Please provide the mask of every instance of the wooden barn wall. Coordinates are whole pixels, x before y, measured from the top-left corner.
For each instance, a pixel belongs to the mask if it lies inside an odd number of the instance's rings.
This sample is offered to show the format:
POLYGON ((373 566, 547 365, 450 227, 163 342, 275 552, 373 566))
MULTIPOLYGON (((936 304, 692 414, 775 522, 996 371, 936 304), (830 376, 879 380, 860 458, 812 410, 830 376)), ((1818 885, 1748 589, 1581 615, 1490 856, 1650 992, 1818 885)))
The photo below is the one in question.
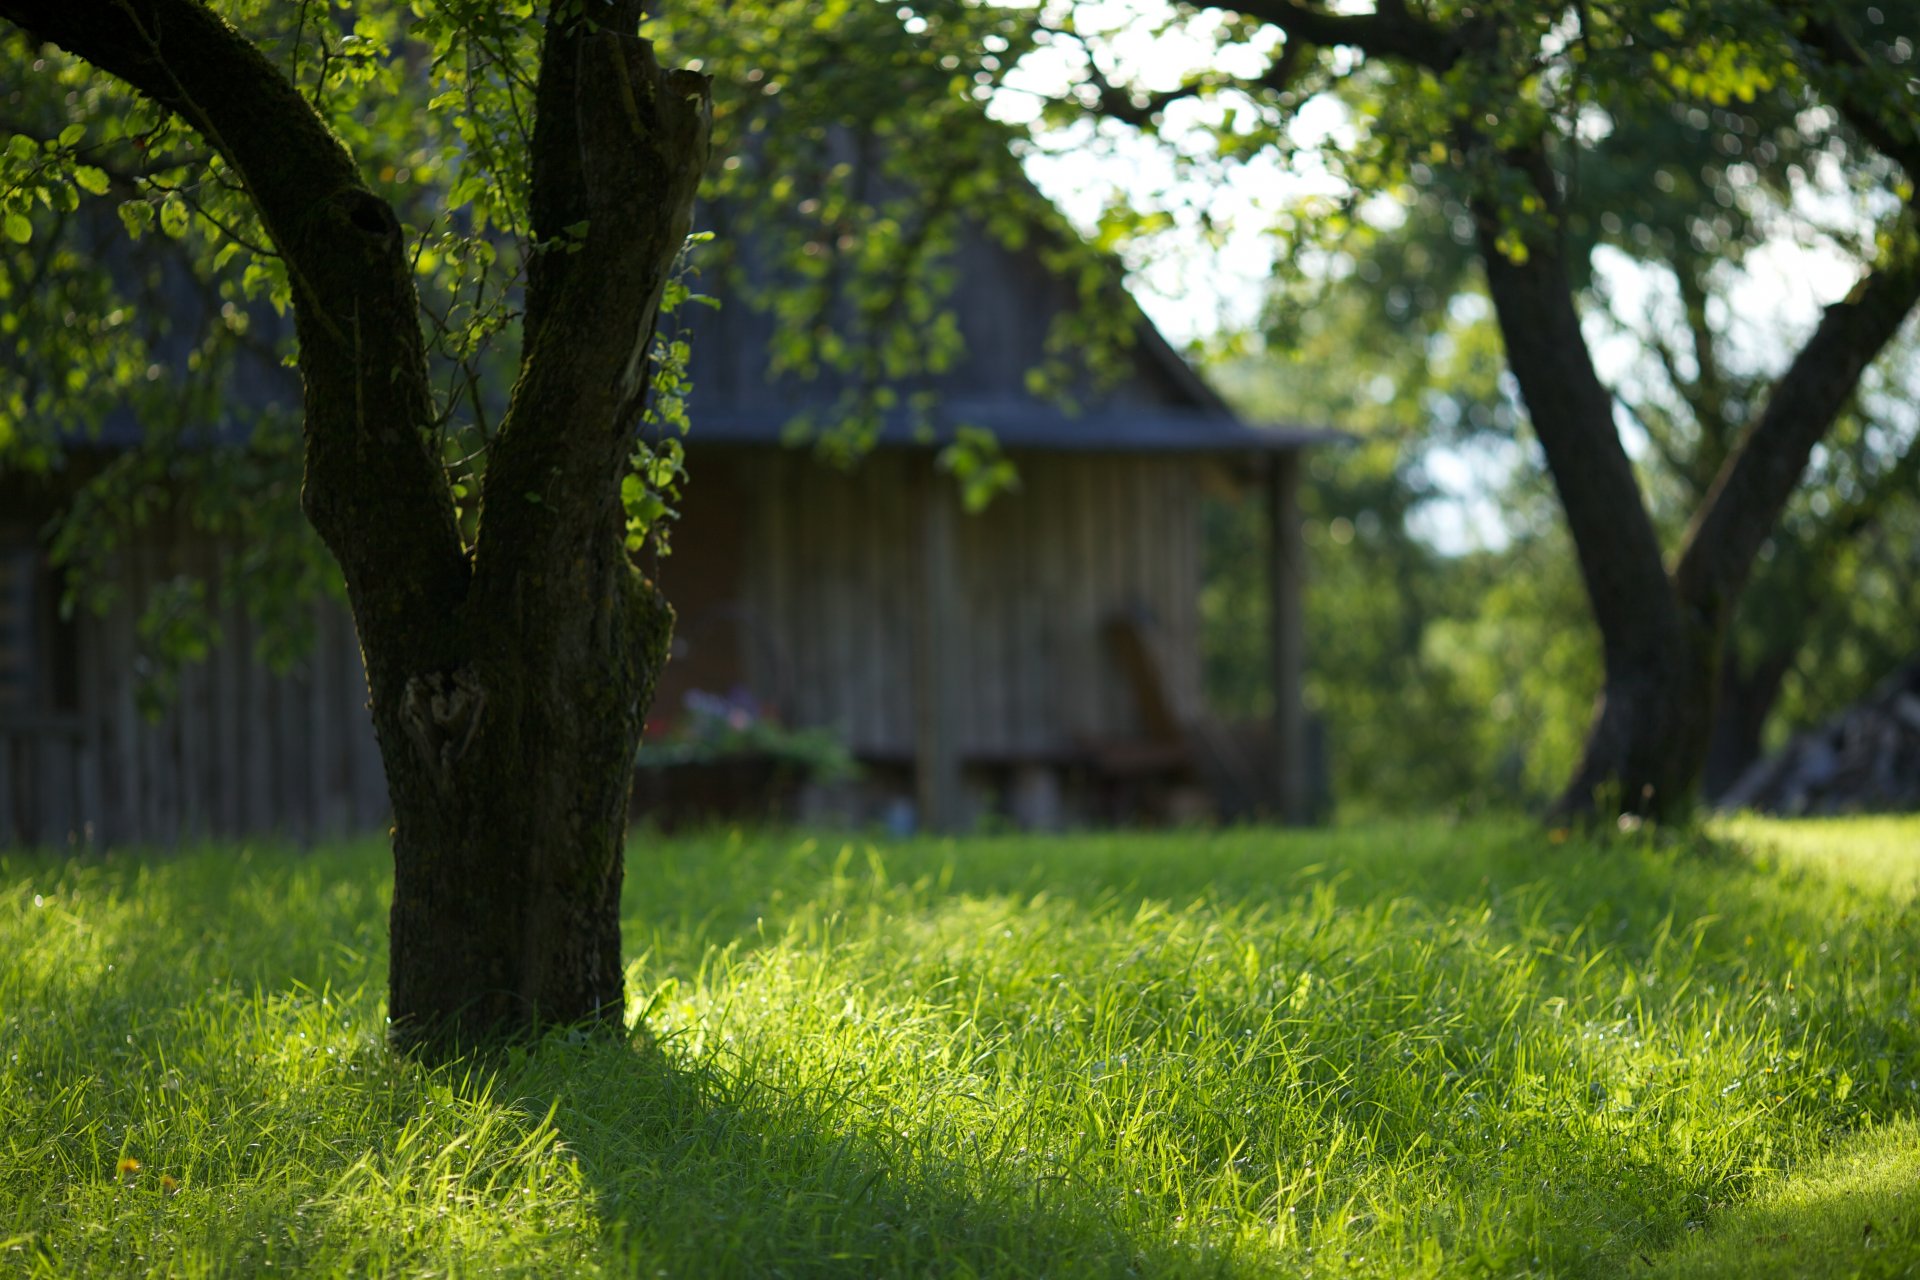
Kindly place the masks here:
MULTIPOLYGON (((1120 610, 1143 608, 1155 623, 1174 705, 1185 716, 1197 715, 1201 707, 1198 599, 1200 580, 1199 464, 1190 458, 1033 453, 1017 457, 1021 487, 977 515, 957 515, 955 557, 964 626, 952 639, 959 751, 969 758, 1014 760, 1066 756, 1086 739, 1139 733, 1136 697, 1105 650, 1102 625, 1120 610)), ((926 454, 876 453, 850 474, 833 472, 792 451, 756 450, 734 454, 750 494, 740 591, 745 610, 776 643, 757 645, 744 657, 750 685, 799 724, 835 726, 859 755, 906 759, 914 748, 914 654, 919 622, 923 502, 957 500, 951 479, 933 477, 926 454)))
POLYGON ((139 659, 135 624, 142 603, 157 586, 185 572, 215 577, 218 548, 207 539, 158 537, 122 553, 117 603, 105 617, 83 617, 73 631, 79 680, 79 708, 0 725, 0 844, 165 843, 211 836, 277 836, 304 839, 375 829, 386 824, 389 802, 366 703, 365 679, 355 636, 345 606, 329 601, 314 605, 315 642, 311 653, 287 675, 277 675, 254 657, 255 629, 239 608, 218 606, 223 640, 206 661, 182 669, 177 698, 157 721, 142 717, 136 699, 139 659))
MULTIPOLYGON (((269 834, 304 839, 384 827, 389 811, 356 642, 343 606, 315 605, 315 649, 295 670, 279 677, 253 658, 255 631, 239 609, 222 608, 223 642, 207 661, 184 669, 176 703, 155 723, 141 718, 136 705, 138 606, 154 588, 184 571, 212 575, 218 548, 204 540, 156 538, 125 553, 114 611, 76 627, 79 710, 0 721, 0 844, 132 843, 269 834)), ((1201 709, 1198 599, 1200 580, 1199 461, 1174 457, 1041 454, 1016 456, 1021 486, 977 515, 956 515, 955 565, 964 626, 951 639, 959 752, 974 761, 1067 757, 1086 739, 1139 733, 1136 696, 1107 652, 1101 628, 1116 611, 1141 607, 1153 618, 1175 707, 1189 717, 1201 709)), ((738 612, 739 669, 751 689, 798 724, 836 726, 860 755, 905 760, 913 755, 924 502, 957 502, 952 480, 934 476, 925 453, 881 451, 849 474, 829 470, 800 452, 721 450, 695 465, 730 473, 727 517, 739 525, 737 563, 710 566, 736 586, 706 592, 738 612)))

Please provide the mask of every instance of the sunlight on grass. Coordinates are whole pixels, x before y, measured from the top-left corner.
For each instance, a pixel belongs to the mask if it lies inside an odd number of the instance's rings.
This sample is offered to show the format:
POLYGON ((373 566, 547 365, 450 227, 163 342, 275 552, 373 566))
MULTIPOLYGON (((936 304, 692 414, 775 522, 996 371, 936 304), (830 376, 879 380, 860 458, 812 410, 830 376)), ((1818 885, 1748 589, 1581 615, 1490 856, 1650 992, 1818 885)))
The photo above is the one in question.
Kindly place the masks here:
POLYGON ((1920 1127, 1909 1117, 1871 1131, 1812 1163, 1812 1167, 1762 1188, 1754 1200, 1720 1216, 1707 1231, 1666 1256, 1651 1276, 1681 1280, 1767 1280, 1828 1274, 1862 1278, 1911 1276, 1920 1270, 1920 1127))
POLYGON ((314 854, 220 851, 79 865, 19 857, 0 861, 0 1129, 0 1268, 34 1274, 384 1274, 1611 1275, 1655 1265, 1688 1276, 1768 1232, 1797 1242, 1781 1275, 1920 1266, 1912 1188, 1920 1094, 1917 977, 1920 821, 1733 824, 1713 838, 1555 844, 1527 823, 1406 824, 1330 832, 1110 835, 890 843, 732 833, 635 844, 627 915, 632 995, 651 1035, 642 1045, 564 1036, 456 1070, 424 1071, 381 1047, 386 854, 372 843, 314 854))

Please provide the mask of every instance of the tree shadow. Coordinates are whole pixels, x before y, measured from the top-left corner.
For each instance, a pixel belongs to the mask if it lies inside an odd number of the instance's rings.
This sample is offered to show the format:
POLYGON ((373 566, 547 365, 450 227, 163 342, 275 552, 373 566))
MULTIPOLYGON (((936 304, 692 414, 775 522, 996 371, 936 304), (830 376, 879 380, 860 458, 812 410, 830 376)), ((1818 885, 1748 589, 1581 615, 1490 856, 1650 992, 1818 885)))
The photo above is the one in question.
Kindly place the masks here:
MULTIPOLYGON (((56 906, 71 905, 85 949, 14 983, 6 1011, 22 1039, 9 1068, 53 1091, 86 1088, 90 1106, 68 1131, 43 1133, 65 1180, 113 1192, 122 1146, 146 1166, 145 1180, 185 1179, 184 1207, 202 1193, 219 1198, 224 1269, 405 1270, 438 1249, 482 1271, 486 1242, 449 1243, 451 1229, 434 1223, 401 1242, 368 1225, 367 1206, 443 1178, 459 1181, 469 1211, 519 1212, 512 1177, 456 1154, 474 1123, 507 1125, 505 1165, 531 1160, 545 1115, 590 1196, 599 1237, 580 1258, 620 1275, 811 1276, 894 1274, 1203 1275, 1224 1270, 1225 1261, 1170 1241, 1130 1239, 1092 1190, 1063 1176, 1030 1176, 992 1151, 936 1150, 906 1117, 879 1115, 850 1080, 803 1086, 704 1060, 675 1063, 660 1049, 602 1035, 553 1033, 527 1045, 425 1065, 390 1053, 376 1032, 385 958, 380 859, 364 850, 236 860, 213 852, 76 867, 18 863, 56 906), (301 1159, 289 1162, 278 1139, 298 1131, 301 1159), (186 1153, 211 1140, 222 1150, 217 1161, 186 1153)), ((104 1273, 134 1266, 161 1238, 134 1247, 112 1216, 96 1250, 74 1259, 104 1273)), ((125 1194, 88 1211, 130 1213, 125 1194)))
MULTIPOLYGON (((1896 1085, 1920 1067, 1912 1022, 1860 1027, 1859 995, 1871 955, 1920 948, 1920 921, 1875 894, 1784 871, 1766 853, 1731 842, 1667 848, 1654 839, 1556 845, 1547 833, 1519 824, 1466 830, 1478 853, 1468 875, 1443 841, 1387 833, 1093 838, 1054 847, 1028 839, 908 848, 786 837, 635 851, 630 950, 655 942, 649 969, 688 976, 713 949, 772 947, 797 920, 879 911, 893 928, 961 899, 1046 900, 1077 918, 1125 919, 1145 900, 1261 919, 1323 897, 1322 914, 1391 908, 1397 937, 1439 936, 1459 920, 1483 921, 1487 946, 1460 962, 1477 965, 1504 947, 1543 950, 1541 998, 1588 960, 1707 987, 1774 983, 1781 1025, 1847 1028, 1828 1065, 1861 1083, 1852 1105, 1810 1109, 1806 1125, 1845 1129, 1911 1104, 1864 1087, 1884 1059, 1896 1085)), ((470 1065, 534 1127, 548 1112, 591 1197, 602 1249, 634 1275, 1127 1274, 1202 1275, 1277 1265, 1136 1226, 1116 1200, 1126 1189, 930 1133, 864 1088, 858 1072, 810 1085, 708 1052, 670 1055, 594 1037, 556 1037, 470 1065)), ((206 1057, 207 1018, 265 995, 288 1036, 350 1018, 374 1026, 384 971, 384 857, 364 849, 226 866, 211 856, 90 871, 77 882, 85 894, 113 887, 131 902, 112 935, 88 942, 117 966, 111 983, 50 986, 37 1014, 10 997, 8 1013, 28 1020, 19 1069, 108 1074, 183 1066, 237 1099, 262 1093, 261 1068, 206 1057), (288 901, 299 903, 300 929, 287 928, 288 901), (328 987, 347 1009, 321 1008, 328 987)), ((1582 1231, 1613 1237, 1609 1259, 1663 1246, 1700 1207, 1673 1199, 1727 1178, 1662 1167, 1627 1151, 1608 1126, 1612 1040, 1598 1034, 1569 1049, 1550 1121, 1575 1133, 1554 1167, 1488 1150, 1435 1176, 1470 1204, 1487 1178, 1550 1180, 1548 1200, 1580 1215, 1563 1235, 1568 1258, 1580 1257, 1582 1231)), ((425 1126, 453 1141, 424 1073, 389 1059, 363 1032, 310 1088, 378 1073, 382 1090, 351 1126, 318 1134, 313 1178, 339 1177, 362 1152, 397 1162, 396 1136, 425 1126)), ((1301 1075, 1345 1116, 1366 1121, 1383 1158, 1419 1150, 1423 1120, 1398 1121, 1364 1029, 1388 1011, 1356 1004, 1361 1035, 1323 1048, 1301 1075)), ((1235 993, 1179 993, 1225 1029, 1268 1016, 1235 993)), ((311 1122, 298 1092, 249 1106, 251 1132, 311 1122)), ((146 1123, 141 1097, 109 1090, 94 1118, 106 1133, 146 1123)), ((1469 1058, 1492 1032, 1466 1025, 1434 1060, 1469 1058)), ((1335 943, 1298 953, 1331 974, 1360 961, 1335 943)), ((254 1207, 263 1220, 298 1207, 310 1194, 292 1185, 254 1207)), ((1196 1139, 1187 1154, 1198 1163, 1229 1158, 1196 1139)), ((345 1216, 327 1228, 337 1240, 352 1235, 345 1216)), ((1269 1083, 1250 1073, 1241 1086, 1251 1095, 1269 1083)), ((253 1176, 243 1154, 233 1176, 253 1176)))
POLYGON ((1911 1276, 1920 1266, 1920 1125, 1910 1120, 1893 1122, 1848 1139, 1806 1170, 1799 1171, 1748 1203, 1727 1208, 1665 1253, 1646 1259, 1648 1276, 1710 1280, 1766 1280, 1819 1274, 1876 1277, 1911 1276))
POLYGON ((554 1036, 502 1066, 500 1088, 545 1109, 593 1192, 604 1237, 626 1273, 638 1276, 755 1276, 996 1275, 1096 1276, 1226 1274, 1229 1258, 1206 1249, 1128 1237, 1094 1195, 1069 1179, 1032 1179, 982 1151, 937 1157, 917 1148, 916 1135, 871 1122, 854 1087, 784 1088, 698 1066, 675 1065, 653 1045, 595 1037, 554 1036))

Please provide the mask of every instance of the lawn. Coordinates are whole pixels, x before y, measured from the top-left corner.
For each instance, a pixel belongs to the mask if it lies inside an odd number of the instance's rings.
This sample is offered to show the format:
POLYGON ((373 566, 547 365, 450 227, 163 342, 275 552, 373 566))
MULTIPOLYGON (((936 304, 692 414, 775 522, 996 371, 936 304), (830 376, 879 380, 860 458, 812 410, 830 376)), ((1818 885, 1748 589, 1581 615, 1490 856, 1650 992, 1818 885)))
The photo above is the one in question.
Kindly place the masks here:
POLYGON ((877 843, 767 832, 639 842, 631 853, 627 915, 633 1013, 649 1031, 630 1042, 562 1035, 493 1058, 429 1072, 383 1049, 385 854, 373 842, 303 854, 260 848, 80 862, 0 856, 0 1273, 193 1276, 294 1272, 327 1275, 1873 1276, 1920 1274, 1920 820, 1729 825, 1697 839, 1558 839, 1526 823, 1414 823, 1306 833, 1180 833, 877 843))

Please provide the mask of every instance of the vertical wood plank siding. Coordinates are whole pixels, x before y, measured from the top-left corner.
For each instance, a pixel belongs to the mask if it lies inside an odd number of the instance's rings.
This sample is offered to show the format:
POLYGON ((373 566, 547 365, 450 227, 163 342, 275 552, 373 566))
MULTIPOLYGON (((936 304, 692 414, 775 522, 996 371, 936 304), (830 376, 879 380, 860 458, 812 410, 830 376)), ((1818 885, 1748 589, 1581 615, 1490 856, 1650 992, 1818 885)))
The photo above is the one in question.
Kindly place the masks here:
POLYGON ((272 835, 303 840, 374 829, 387 822, 385 785, 367 711, 364 676, 350 620, 343 605, 330 601, 315 604, 315 640, 310 656, 285 674, 275 674, 255 657, 256 630, 238 607, 215 601, 223 638, 206 662, 183 669, 176 698, 159 720, 148 721, 138 711, 136 622, 150 594, 180 572, 216 576, 222 548, 199 536, 161 533, 126 551, 119 564, 115 602, 105 616, 82 615, 76 622, 79 710, 0 721, 0 845, 167 844, 200 838, 272 835))
MULTIPOLYGON (((1200 462, 1186 457, 1033 454, 1016 456, 1021 485, 977 515, 961 516, 956 531, 962 619, 950 666, 962 687, 954 708, 961 753, 978 759, 1068 756, 1085 738, 1138 732, 1135 698, 1104 650, 1100 627, 1116 611, 1140 607, 1155 621, 1169 662, 1170 696, 1184 715, 1201 707, 1198 603, 1200 462)), ((920 586, 910 552, 918 545, 918 513, 911 508, 914 473, 931 465, 925 454, 887 451, 872 455, 850 474, 823 468, 803 453, 755 450, 748 460, 761 503, 752 520, 741 578, 741 606, 764 623, 772 644, 750 646, 743 658, 751 687, 765 699, 786 695, 784 711, 796 724, 835 726, 858 755, 905 760, 914 753, 913 641, 920 586)))
MULTIPOLYGON (((123 557, 117 602, 107 616, 80 620, 81 711, 71 716, 0 725, 0 844, 161 843, 204 837, 276 834, 303 840, 385 826, 387 802, 356 638, 343 606, 330 601, 315 605, 315 648, 295 670, 278 676, 254 658, 255 630, 236 607, 219 608, 224 639, 205 665, 184 671, 177 702, 155 723, 138 714, 136 621, 147 596, 183 569, 213 570, 220 549, 201 539, 157 536, 123 557)), ((1135 697, 1103 646, 1102 625, 1119 610, 1141 609, 1155 622, 1168 663, 1169 696, 1183 717, 1201 708, 1198 604, 1201 459, 1175 456, 1036 453, 1015 455, 1020 485, 978 514, 958 516, 955 532, 960 624, 951 637, 957 748, 964 759, 1068 758, 1088 739, 1140 732, 1135 697)), ((731 468, 740 527, 739 564, 727 567, 740 617, 740 666, 751 688, 797 724, 835 726, 860 756, 905 761, 915 755, 915 635, 922 604, 919 487, 933 464, 925 452, 880 450, 849 473, 823 467, 803 451, 719 450, 692 465, 731 468)))

